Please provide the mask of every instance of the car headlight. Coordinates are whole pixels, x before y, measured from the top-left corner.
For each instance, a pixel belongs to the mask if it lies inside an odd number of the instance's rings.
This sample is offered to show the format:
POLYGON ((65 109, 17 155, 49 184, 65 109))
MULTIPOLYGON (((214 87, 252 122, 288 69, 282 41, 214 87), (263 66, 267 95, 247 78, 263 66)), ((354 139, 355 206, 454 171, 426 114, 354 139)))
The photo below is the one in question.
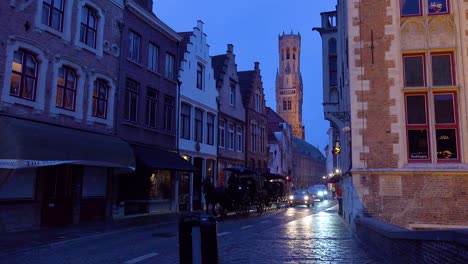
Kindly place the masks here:
POLYGON ((293 194, 292 196, 291 194, 289 197, 290 200, 293 200, 294 198, 293 194))
POLYGON ((323 196, 325 194, 321 191, 319 191, 318 194, 319 196, 323 196))
POLYGON ((304 200, 309 200, 309 196, 307 195, 305 195, 304 198, 304 200))
POLYGON ((325 196, 326 195, 329 193, 326 191, 323 192, 325 196))

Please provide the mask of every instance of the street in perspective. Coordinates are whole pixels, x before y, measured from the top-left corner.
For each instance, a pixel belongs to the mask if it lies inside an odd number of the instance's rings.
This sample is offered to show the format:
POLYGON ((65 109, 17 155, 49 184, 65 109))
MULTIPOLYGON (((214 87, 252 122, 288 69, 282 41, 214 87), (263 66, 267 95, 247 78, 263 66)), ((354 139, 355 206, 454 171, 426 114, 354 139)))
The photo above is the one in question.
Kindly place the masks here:
POLYGON ((372 263, 451 264, 468 263, 468 0, 303 0, 285 1, 263 0, 0 0, 0 264, 71 263, 165 264, 270 263, 372 263))
MULTIPOLYGON (((228 215, 225 219, 217 223, 217 236, 218 252, 211 252, 218 255, 219 263, 380 263, 373 255, 354 238, 351 232, 338 214, 337 204, 336 200, 324 200, 309 208, 305 206, 274 208, 270 209, 260 216, 254 211, 247 216, 228 215)), ((18 264, 67 263, 79 263, 88 264, 97 263, 180 263, 178 233, 178 218, 174 217, 162 220, 158 223, 147 223, 143 225, 96 232, 57 241, 41 241, 45 244, 12 248, 0 252, 0 263, 18 264)), ((0 246, 4 249, 7 242, 20 244, 20 241, 0 238, 0 246)), ((31 234, 22 238, 40 241, 40 237, 31 234)), ((67 231, 80 233, 80 229, 67 231)))

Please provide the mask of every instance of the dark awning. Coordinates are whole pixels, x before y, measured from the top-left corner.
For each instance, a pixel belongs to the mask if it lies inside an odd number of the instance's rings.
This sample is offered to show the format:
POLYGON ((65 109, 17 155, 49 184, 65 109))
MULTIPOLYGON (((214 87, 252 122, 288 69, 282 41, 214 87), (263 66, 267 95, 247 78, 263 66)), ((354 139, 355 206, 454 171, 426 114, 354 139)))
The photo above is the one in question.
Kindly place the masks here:
POLYGON ((263 175, 267 180, 279 179, 282 180, 286 180, 286 177, 283 176, 279 174, 272 173, 268 173, 263 175))
POLYGON ((132 145, 133 150, 137 158, 143 162, 149 167, 155 169, 169 170, 180 171, 186 171, 195 172, 200 170, 195 167, 183 158, 177 153, 173 151, 164 150, 147 146, 132 145))
POLYGON ((253 174, 257 174, 257 172, 256 171, 249 168, 240 166, 235 166, 237 167, 230 167, 222 169, 225 171, 227 171, 240 175, 253 174))
POLYGON ((21 168, 49 166, 61 164, 76 164, 94 166, 121 168, 126 168, 131 170, 135 170, 135 157, 129 144, 116 137, 73 129, 56 126, 15 118, 0 116, 0 168, 14 169, 21 168))

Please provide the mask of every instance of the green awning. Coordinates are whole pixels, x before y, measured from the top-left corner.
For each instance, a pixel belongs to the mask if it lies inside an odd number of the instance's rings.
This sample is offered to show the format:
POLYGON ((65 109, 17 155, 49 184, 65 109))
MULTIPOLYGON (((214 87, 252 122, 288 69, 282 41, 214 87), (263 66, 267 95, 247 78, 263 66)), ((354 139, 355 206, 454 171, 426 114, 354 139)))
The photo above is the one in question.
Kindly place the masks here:
POLYGON ((61 164, 73 164, 119 168, 126 168, 134 171, 136 164, 134 155, 130 145, 121 139, 113 136, 100 134, 57 126, 5 116, 0 116, 0 168, 12 169, 34 167, 50 166, 61 164))

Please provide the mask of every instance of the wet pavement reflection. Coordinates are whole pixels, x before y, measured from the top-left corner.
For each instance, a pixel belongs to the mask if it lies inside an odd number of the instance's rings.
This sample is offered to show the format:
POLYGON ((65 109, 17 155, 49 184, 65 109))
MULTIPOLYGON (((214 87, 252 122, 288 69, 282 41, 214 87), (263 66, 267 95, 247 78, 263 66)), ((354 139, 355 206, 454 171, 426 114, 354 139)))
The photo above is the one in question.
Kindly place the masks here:
POLYGON ((325 211, 302 217, 298 217, 307 208, 288 208, 283 217, 289 220, 283 224, 264 230, 245 240, 239 241, 228 246, 220 242, 219 258, 221 263, 379 263, 376 259, 368 253, 365 250, 353 237, 351 232, 341 218, 337 215, 336 210, 325 211), (296 220, 290 221, 290 217, 296 217, 296 220))

